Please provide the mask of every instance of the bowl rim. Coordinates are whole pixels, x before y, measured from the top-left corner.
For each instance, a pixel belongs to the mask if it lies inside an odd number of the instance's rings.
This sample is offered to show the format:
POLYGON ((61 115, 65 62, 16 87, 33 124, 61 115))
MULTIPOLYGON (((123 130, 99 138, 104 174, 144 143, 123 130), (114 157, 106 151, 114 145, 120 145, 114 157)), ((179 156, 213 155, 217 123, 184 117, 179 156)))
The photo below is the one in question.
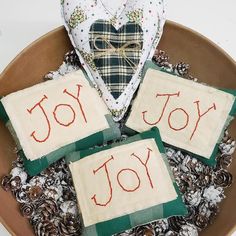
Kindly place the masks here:
MULTIPOLYGON (((218 51, 226 58, 227 58, 229 63, 232 63, 236 68, 236 61, 223 49, 218 45, 208 38, 200 33, 190 28, 176 22, 169 20, 167 20, 165 24, 171 26, 175 28, 180 28, 185 31, 187 31, 191 34, 199 37, 204 41, 210 45, 218 51)), ((64 26, 60 26, 56 28, 43 35, 37 39, 35 40, 18 53, 16 57, 11 61, 10 62, 0 74, 0 80, 7 74, 8 70, 13 67, 16 62, 21 55, 34 45, 38 43, 40 41, 51 35, 64 29, 64 26)))
MULTIPOLYGON (((236 61, 226 52, 222 48, 205 36, 198 32, 188 27, 170 20, 167 20, 165 24, 167 26, 171 27, 175 29, 180 29, 189 33, 194 36, 199 38, 215 49, 217 51, 226 59, 227 59, 227 63, 228 63, 232 64, 236 69, 236 61)), ((42 35, 42 36, 35 40, 18 53, 16 57, 12 60, 11 61, 0 74, 0 80, 2 80, 8 72, 17 62, 20 57, 29 49, 42 40, 55 33, 60 31, 64 29, 64 26, 60 26, 56 28, 42 35)), ((5 228, 12 236, 16 236, 16 235, 8 225, 7 222, 6 223, 0 215, 0 224, 2 224, 5 228)), ((236 223, 235 225, 231 230, 228 235, 229 236, 233 234, 236 230, 236 223)))

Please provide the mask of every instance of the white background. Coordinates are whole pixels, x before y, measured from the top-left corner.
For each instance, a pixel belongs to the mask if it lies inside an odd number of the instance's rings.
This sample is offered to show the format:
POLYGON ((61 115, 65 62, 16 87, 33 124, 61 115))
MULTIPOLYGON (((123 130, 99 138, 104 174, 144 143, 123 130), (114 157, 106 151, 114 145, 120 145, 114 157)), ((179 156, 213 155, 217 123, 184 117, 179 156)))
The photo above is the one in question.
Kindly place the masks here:
MULTIPOLYGON (((25 47, 40 36, 62 24, 60 13, 60 0, 0 0, 0 73, 13 58, 25 47)), ((187 26, 197 31, 211 39, 221 47, 236 60, 236 13, 235 15, 236 4, 236 0, 197 0, 166 0, 167 4, 167 18, 187 26)), ((8 236, 0 224, 0 236, 8 236)))

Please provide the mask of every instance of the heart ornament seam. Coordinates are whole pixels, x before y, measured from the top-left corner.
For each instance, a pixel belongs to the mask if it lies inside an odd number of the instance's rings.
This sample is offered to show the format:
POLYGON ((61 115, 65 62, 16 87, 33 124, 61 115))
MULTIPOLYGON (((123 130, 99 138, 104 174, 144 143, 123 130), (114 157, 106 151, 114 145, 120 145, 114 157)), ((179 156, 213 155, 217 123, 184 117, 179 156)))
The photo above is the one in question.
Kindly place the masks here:
POLYGON ((62 12, 65 23, 65 26, 68 31, 71 41, 81 61, 81 63, 89 78, 96 88, 111 112, 115 121, 118 121, 122 119, 129 106, 133 96, 139 85, 141 72, 146 60, 152 58, 156 47, 161 37, 165 20, 164 15, 164 5, 163 0, 154 0, 150 1, 136 0, 119 0, 114 7, 112 1, 104 0, 64 0, 62 3, 62 12))

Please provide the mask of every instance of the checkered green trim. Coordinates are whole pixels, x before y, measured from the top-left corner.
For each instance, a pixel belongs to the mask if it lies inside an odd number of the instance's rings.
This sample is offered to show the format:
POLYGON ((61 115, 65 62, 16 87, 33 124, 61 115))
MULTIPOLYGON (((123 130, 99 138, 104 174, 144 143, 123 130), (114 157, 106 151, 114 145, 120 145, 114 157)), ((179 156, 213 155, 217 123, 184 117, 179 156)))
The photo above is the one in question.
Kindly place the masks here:
POLYGON ((23 159, 24 163, 25 169, 29 175, 33 176, 38 174, 52 164, 71 152, 85 149, 93 147, 97 145, 101 145, 106 142, 120 137, 120 130, 117 124, 113 120, 111 115, 106 115, 106 118, 109 124, 109 128, 91 135, 87 137, 65 146, 57 150, 52 152, 45 156, 33 161, 28 160, 23 151, 17 136, 2 103, 0 101, 0 118, 5 124, 15 141, 19 152, 20 157, 23 159))
MULTIPOLYGON (((221 141, 224 134, 225 129, 229 126, 230 122, 233 120, 236 115, 236 90, 232 89, 219 89, 234 96, 235 98, 235 100, 224 126, 224 128, 218 140, 212 153, 210 158, 208 159, 202 156, 198 155, 195 154, 179 148, 180 147, 175 147, 185 152, 190 154, 192 156, 197 158, 203 162, 204 163, 210 166, 215 166, 217 162, 216 159, 217 155, 219 152, 219 146, 221 141)), ((169 72, 153 63, 152 61, 147 61, 144 68, 142 78, 142 82, 148 69, 150 69, 150 68, 164 72, 177 76, 176 74, 172 73, 169 72)), ((136 131, 131 129, 128 127, 124 127, 123 132, 130 135, 134 135, 138 133, 136 131)), ((185 79, 180 77, 179 77, 181 79, 185 79)))
POLYGON ((182 200, 182 198, 176 183, 174 179, 167 160, 165 154, 165 150, 158 129, 155 127, 148 131, 144 132, 129 138, 127 140, 120 143, 116 143, 108 146, 86 150, 69 154, 66 158, 67 163, 74 162, 98 152, 113 148, 113 147, 120 146, 137 141, 147 139, 154 139, 156 143, 158 148, 164 159, 173 182, 173 184, 178 195, 177 199, 169 202, 152 207, 127 215, 126 215, 88 227, 84 228, 82 235, 85 236, 109 236, 113 234, 121 232, 139 225, 154 221, 158 219, 165 218, 176 215, 187 215, 187 209, 185 205, 182 200))
MULTIPOLYGON (((104 82, 108 88, 115 99, 119 97, 129 83, 135 71, 134 67, 139 64, 141 53, 143 46, 143 32, 141 26, 134 22, 129 22, 118 30, 117 31, 110 22, 102 20, 98 20, 91 26, 90 31, 90 46, 94 54, 95 59, 94 60, 95 65, 101 76, 104 82), (104 41, 104 37, 115 49, 120 48, 127 43, 136 41, 140 43, 140 50, 132 51, 126 50, 125 54, 130 61, 134 64, 133 69, 132 67, 123 56, 116 52, 106 54, 98 58, 95 57, 101 52, 100 50, 109 49, 110 48, 106 41, 104 41), (98 51, 95 47, 94 42, 99 49, 98 51), (100 37, 96 39, 97 35, 100 37)), ((137 45, 131 44, 127 49, 135 48, 137 45)))

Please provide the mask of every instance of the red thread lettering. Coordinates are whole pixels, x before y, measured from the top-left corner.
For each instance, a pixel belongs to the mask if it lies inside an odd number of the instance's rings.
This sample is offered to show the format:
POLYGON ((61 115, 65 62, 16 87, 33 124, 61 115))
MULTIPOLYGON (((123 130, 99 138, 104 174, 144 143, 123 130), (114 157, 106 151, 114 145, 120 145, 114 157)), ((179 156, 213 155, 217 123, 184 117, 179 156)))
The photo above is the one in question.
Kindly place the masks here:
POLYGON ((146 116, 147 111, 142 112, 143 119, 146 124, 153 126, 157 125, 162 119, 165 112, 167 106, 169 102, 171 97, 175 96, 179 97, 180 96, 180 92, 176 92, 178 93, 168 94, 159 94, 157 93, 156 97, 163 97, 167 96, 167 98, 163 108, 160 116, 157 121, 152 123, 147 121, 146 116))
POLYGON ((45 94, 44 97, 30 109, 27 109, 27 110, 31 115, 33 111, 36 107, 39 107, 43 113, 45 117, 47 123, 48 129, 46 137, 42 139, 37 138, 35 135, 36 131, 33 131, 30 136, 37 142, 42 143, 46 141, 49 137, 51 132, 51 128, 49 120, 47 115, 44 109, 41 104, 44 100, 48 99, 48 98, 45 94))
POLYGON ((117 179, 118 183, 123 190, 127 192, 135 192, 140 186, 141 182, 139 177, 137 173, 137 172, 132 169, 127 168, 125 169, 120 170, 118 174, 117 175, 117 179), (124 185, 121 184, 120 178, 120 174, 126 171, 127 173, 128 171, 135 174, 137 178, 138 182, 137 186, 132 189, 125 188, 124 185))
POLYGON ((111 202, 112 198, 113 191, 111 182, 107 166, 107 163, 111 161, 112 160, 114 160, 114 158, 112 155, 111 158, 108 160, 97 169, 95 170, 93 170, 94 176, 100 169, 104 168, 105 170, 106 175, 109 187, 109 193, 110 195, 108 201, 105 203, 98 203, 97 199, 96 198, 96 194, 94 194, 94 195, 91 199, 93 200, 96 205, 105 207, 106 206, 111 202))
POLYGON ((74 123, 76 115, 74 109, 72 108, 73 107, 67 104, 60 104, 56 106, 53 112, 54 117, 57 123, 61 125, 62 126, 68 127, 72 124, 74 123), (62 106, 67 107, 72 111, 73 115, 73 116, 72 120, 67 123, 63 123, 60 121, 59 120, 57 116, 57 111, 60 107, 64 107, 62 106))
POLYGON ((214 102, 213 104, 210 108, 209 107, 207 111, 201 114, 200 109, 200 104, 199 106, 200 101, 196 101, 194 102, 197 106, 198 115, 198 119, 197 121, 194 129, 190 138, 191 141, 199 125, 199 123, 202 117, 208 113, 209 111, 213 109, 216 110, 216 106, 214 102))
POLYGON ((85 113, 83 109, 83 107, 79 99, 80 93, 80 91, 82 87, 82 85, 77 84, 78 89, 77 94, 77 96, 75 96, 67 91, 67 89, 64 89, 63 93, 65 93, 72 97, 73 98, 78 102, 80 109, 81 112, 84 119, 85 123, 87 123, 87 119, 85 113))
POLYGON ((180 108, 176 108, 176 109, 172 111, 169 115, 168 119, 168 123, 170 128, 176 131, 179 131, 184 129, 188 126, 189 120, 189 116, 188 114, 184 109, 180 108), (185 125, 182 125, 184 126, 178 128, 174 128, 172 124, 171 126, 171 118, 174 113, 178 111, 182 111, 184 115, 185 113, 186 117, 186 121, 185 125))
POLYGON ((148 149, 147 147, 148 153, 147 157, 148 156, 145 162, 142 161, 141 158, 133 153, 130 155, 136 157, 145 168, 146 172, 147 175, 150 183, 151 188, 153 188, 153 186, 152 179, 151 179, 149 171, 147 165, 150 158, 150 155, 152 151, 149 147, 148 149))

